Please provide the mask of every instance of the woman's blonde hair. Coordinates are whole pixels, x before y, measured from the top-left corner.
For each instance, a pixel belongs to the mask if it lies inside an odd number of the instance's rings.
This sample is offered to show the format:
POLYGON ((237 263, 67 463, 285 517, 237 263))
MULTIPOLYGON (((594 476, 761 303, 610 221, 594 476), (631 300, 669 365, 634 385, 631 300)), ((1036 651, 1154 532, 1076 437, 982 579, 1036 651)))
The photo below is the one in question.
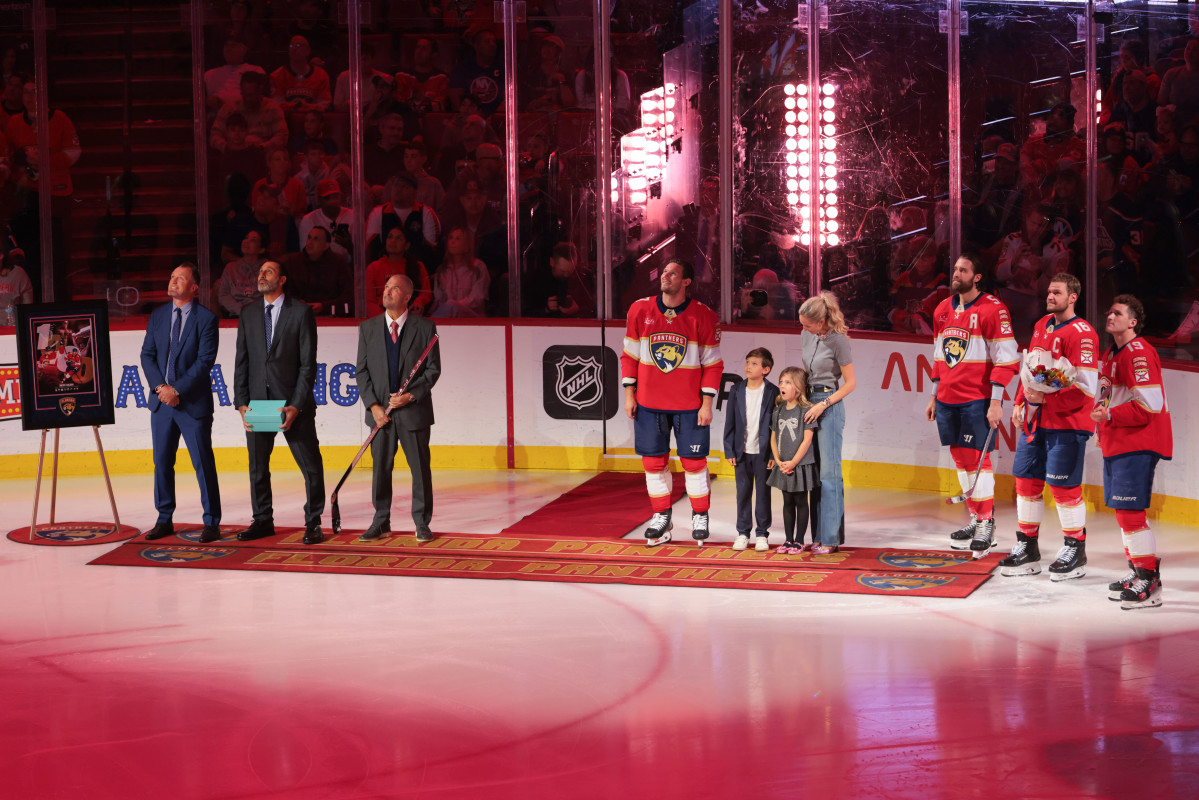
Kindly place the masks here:
POLYGON ((829 291, 822 291, 818 295, 810 297, 802 304, 797 315, 816 322, 825 322, 829 331, 841 334, 847 334, 847 328, 844 315, 841 310, 836 295, 829 291))
MULTIPOLYGON (((805 370, 796 366, 788 366, 782 370, 779 376, 780 385, 784 377, 789 378, 799 391, 798 402, 801 408, 806 408, 812 405, 807 396, 808 391, 805 370)), ((776 405, 785 402, 780 394, 775 401, 776 405)))

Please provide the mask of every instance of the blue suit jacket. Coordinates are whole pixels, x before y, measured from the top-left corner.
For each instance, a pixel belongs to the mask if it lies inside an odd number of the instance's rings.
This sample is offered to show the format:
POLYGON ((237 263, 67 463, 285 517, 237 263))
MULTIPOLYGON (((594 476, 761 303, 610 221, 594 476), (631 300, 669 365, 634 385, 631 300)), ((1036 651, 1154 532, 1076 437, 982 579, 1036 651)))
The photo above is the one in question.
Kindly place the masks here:
MULTIPOLYGON (((214 408, 211 383, 211 370, 216 360, 218 344, 218 320, 214 313, 195 302, 190 316, 183 330, 175 363, 175 379, 173 386, 180 396, 180 403, 175 409, 197 419, 212 415, 214 408)), ((150 317, 141 353, 141 364, 150 390, 148 404, 151 411, 156 411, 162 404, 152 389, 165 382, 174 304, 169 303, 154 310, 150 317)))
MULTIPOLYGON (((734 385, 730 390, 725 411, 724 440, 724 453, 726 459, 740 458, 743 454, 747 428, 746 407, 746 381, 742 380, 734 385)), ((760 414, 760 423, 758 428, 759 442, 759 452, 769 458, 771 454, 770 443, 770 430, 771 414, 779 393, 779 388, 768 380, 763 380, 764 390, 760 414)))

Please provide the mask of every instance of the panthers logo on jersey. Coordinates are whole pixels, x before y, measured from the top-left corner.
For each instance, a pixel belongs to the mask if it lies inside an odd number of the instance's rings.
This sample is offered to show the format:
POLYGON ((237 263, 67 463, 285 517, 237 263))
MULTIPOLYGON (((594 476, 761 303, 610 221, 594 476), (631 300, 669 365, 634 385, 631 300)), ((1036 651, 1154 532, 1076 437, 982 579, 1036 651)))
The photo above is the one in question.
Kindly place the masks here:
POLYGON ((686 354, 688 342, 686 336, 669 332, 650 334, 650 352, 655 365, 664 373, 670 373, 682 364, 686 354))
POLYGON ((942 353, 947 366, 952 368, 965 359, 971 335, 969 331, 963 328, 955 327, 948 327, 943 331, 941 345, 942 353))

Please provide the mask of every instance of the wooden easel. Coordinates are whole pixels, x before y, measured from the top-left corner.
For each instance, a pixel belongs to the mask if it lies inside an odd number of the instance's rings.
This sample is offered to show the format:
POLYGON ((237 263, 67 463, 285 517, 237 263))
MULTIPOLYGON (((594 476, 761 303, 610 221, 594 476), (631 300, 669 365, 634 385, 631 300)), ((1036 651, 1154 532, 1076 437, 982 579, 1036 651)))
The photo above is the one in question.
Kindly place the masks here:
MULTIPOLYGON (((34 541, 37 529, 37 516, 43 473, 43 467, 46 448, 46 439, 50 429, 42 429, 38 468, 33 505, 32 519, 30 529, 30 542, 34 541)), ((99 433, 99 426, 92 426, 98 453, 111 505, 116 530, 120 530, 121 525, 109 474, 99 433)), ((50 506, 50 515, 49 524, 54 524, 55 517, 60 429, 54 429, 50 506)))

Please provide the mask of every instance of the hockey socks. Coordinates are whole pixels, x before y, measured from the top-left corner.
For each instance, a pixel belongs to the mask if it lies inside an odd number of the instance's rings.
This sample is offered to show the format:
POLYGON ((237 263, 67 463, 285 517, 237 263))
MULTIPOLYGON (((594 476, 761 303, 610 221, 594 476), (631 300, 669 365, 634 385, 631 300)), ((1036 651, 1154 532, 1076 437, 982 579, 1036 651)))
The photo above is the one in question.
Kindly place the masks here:
POLYGON ((1016 498, 1018 530, 1030 538, 1037 538, 1044 513, 1044 503, 1042 496, 1045 481, 1016 477, 1016 498))
POLYGON ((963 492, 969 490, 974 479, 974 475, 981 461, 982 467, 970 497, 966 501, 967 510, 976 518, 980 520, 993 519, 993 514, 995 481, 990 454, 969 448, 950 446, 950 453, 956 468, 959 481, 963 492))
POLYGON ((1051 486, 1050 488, 1056 505, 1060 523, 1065 536, 1080 541, 1085 541, 1086 506, 1082 499, 1081 486, 1065 487, 1051 486))
POLYGON ((693 512, 708 512, 710 505, 710 479, 708 471, 706 458, 680 458, 681 462, 685 471, 685 484, 693 512))
POLYGON ((1125 549, 1129 562, 1136 568, 1153 571, 1157 569, 1156 546, 1155 537, 1147 523, 1145 511, 1116 510, 1116 517, 1120 528, 1125 549))

